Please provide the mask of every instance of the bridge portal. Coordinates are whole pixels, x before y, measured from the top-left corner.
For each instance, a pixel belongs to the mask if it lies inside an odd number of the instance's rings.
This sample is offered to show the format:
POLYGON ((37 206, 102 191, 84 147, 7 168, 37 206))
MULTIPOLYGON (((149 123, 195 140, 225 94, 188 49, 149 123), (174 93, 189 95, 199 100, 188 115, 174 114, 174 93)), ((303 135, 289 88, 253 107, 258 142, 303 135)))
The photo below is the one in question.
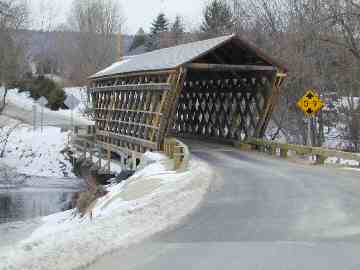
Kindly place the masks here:
POLYGON ((171 136, 207 138, 231 142, 243 140, 248 137, 263 137, 280 92, 280 87, 286 75, 286 68, 235 34, 212 39, 186 44, 125 58, 90 77, 89 93, 93 102, 96 134, 96 141, 102 144, 114 147, 122 151, 142 153, 148 150, 152 151, 161 150, 166 137, 171 136))

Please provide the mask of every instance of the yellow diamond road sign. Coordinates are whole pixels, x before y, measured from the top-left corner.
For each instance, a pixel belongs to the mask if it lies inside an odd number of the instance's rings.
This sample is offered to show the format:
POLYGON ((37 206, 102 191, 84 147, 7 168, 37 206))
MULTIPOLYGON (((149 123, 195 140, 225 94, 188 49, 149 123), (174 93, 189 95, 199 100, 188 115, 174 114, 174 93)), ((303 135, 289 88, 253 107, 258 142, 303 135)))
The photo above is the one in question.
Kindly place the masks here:
POLYGON ((316 114, 316 113, 324 107, 324 103, 322 101, 319 97, 314 90, 308 90, 304 96, 298 101, 297 106, 308 116, 312 116, 316 114))

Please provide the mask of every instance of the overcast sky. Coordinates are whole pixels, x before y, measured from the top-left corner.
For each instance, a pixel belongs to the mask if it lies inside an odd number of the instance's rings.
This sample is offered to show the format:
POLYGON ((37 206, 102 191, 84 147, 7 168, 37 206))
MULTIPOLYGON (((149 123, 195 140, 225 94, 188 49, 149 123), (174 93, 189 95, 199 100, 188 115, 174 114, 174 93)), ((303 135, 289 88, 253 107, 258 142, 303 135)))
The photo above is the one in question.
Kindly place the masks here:
MULTIPOLYGON (((143 27, 145 31, 148 31, 150 25, 153 20, 161 11, 164 12, 169 19, 173 19, 178 13, 184 17, 187 26, 191 28, 197 26, 201 21, 201 16, 204 4, 207 0, 118 0, 121 4, 122 10, 126 20, 124 32, 131 34, 134 34, 141 27, 143 27)), ((41 14, 50 14, 50 17, 53 18, 54 24, 58 24, 65 23, 71 4, 72 0, 27 0, 31 8, 32 14, 31 18, 35 18, 35 22, 32 24, 34 28, 38 28, 42 25, 41 14), (50 6, 50 10, 47 9, 46 6, 50 6)))

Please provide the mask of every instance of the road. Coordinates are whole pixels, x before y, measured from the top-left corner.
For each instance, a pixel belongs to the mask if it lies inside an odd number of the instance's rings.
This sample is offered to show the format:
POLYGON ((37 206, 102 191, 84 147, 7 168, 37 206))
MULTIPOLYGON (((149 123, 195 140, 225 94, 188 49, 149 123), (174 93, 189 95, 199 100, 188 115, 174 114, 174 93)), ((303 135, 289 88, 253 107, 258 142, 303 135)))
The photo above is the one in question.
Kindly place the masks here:
POLYGON ((302 269, 351 270, 360 269, 360 172, 347 170, 298 164, 255 153, 247 153, 220 146, 203 144, 192 148, 193 154, 206 161, 216 168, 218 176, 201 206, 192 214, 177 226, 159 234, 142 243, 99 259, 89 270, 112 269, 152 270, 159 269, 173 270, 196 269, 212 270, 219 269, 251 269, 298 270, 302 269))
MULTIPOLYGON (((9 117, 13 119, 20 120, 18 121, 31 125, 35 124, 33 119, 34 115, 32 106, 29 105, 25 106, 19 105, 12 102, 8 101, 6 106, 2 114, 4 116, 9 117)), ((52 111, 46 108, 45 110, 44 108, 43 123, 44 126, 51 126, 63 128, 70 128, 72 123, 71 120, 71 110, 58 112, 59 111, 52 111)), ((73 120, 73 124, 76 126, 86 126, 91 125, 94 123, 86 119, 77 117, 75 113, 73 120)), ((38 126, 42 125, 41 124, 41 108, 37 107, 36 121, 38 126)))

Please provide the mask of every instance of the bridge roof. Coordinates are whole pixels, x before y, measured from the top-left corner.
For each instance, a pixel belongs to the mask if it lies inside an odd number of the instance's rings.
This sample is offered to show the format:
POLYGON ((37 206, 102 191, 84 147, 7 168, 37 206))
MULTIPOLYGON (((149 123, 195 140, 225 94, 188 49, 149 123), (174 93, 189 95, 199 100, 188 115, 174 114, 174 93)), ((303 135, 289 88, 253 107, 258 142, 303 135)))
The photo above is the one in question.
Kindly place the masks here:
POLYGON ((269 56, 268 56, 259 49, 235 35, 228 35, 201 41, 184 44, 178 46, 161 49, 146 53, 128 57, 125 57, 122 61, 117 62, 93 75, 88 78, 94 79, 129 73, 157 71, 174 69, 186 64, 197 61, 203 62, 211 64, 219 58, 210 55, 218 49, 222 49, 222 54, 228 54, 227 59, 238 58, 242 58, 241 54, 246 54, 248 56, 246 61, 242 59, 238 61, 242 64, 259 64, 277 67, 283 71, 287 71, 287 68, 283 66, 269 56))

